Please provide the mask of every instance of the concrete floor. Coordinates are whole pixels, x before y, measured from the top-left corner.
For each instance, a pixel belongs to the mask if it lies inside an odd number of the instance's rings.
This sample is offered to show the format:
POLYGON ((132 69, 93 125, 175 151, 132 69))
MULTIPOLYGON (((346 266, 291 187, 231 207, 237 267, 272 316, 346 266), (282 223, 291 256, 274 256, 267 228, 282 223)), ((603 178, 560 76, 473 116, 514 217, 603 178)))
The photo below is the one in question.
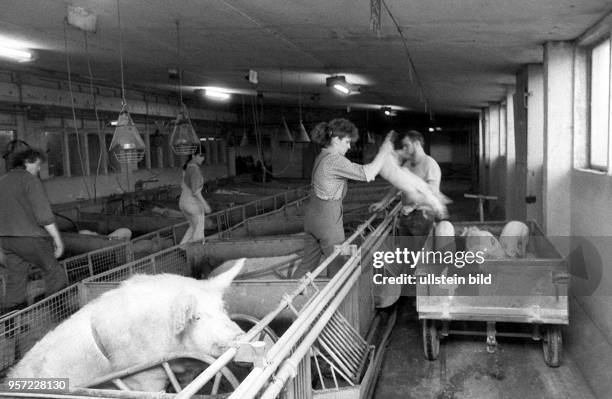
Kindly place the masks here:
POLYGON ((376 399, 398 398, 409 399, 594 399, 595 397, 574 363, 566 355, 560 368, 549 368, 544 362, 540 343, 527 339, 498 338, 498 351, 494 354, 487 353, 485 347, 485 337, 471 336, 465 337, 451 336, 441 340, 440 357, 435 361, 429 361, 424 358, 420 324, 411 298, 403 298, 397 303, 398 309, 397 322, 389 342, 374 395, 376 399))

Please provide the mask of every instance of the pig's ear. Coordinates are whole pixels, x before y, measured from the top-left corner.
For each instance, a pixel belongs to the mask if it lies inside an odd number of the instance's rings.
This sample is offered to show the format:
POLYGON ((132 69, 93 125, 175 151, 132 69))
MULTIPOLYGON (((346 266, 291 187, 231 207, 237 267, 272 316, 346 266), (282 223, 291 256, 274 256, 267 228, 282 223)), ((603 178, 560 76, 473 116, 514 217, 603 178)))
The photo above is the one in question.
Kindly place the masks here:
POLYGON ((191 294, 183 294, 176 298, 172 304, 171 309, 172 314, 171 315, 173 322, 173 332, 178 335, 183 332, 188 325, 194 320, 196 314, 197 302, 197 298, 191 294))
POLYGON ((239 274, 242 269, 246 261, 245 257, 240 259, 238 259, 231 269, 206 281, 212 289, 218 290, 222 292, 229 287, 234 278, 239 274))

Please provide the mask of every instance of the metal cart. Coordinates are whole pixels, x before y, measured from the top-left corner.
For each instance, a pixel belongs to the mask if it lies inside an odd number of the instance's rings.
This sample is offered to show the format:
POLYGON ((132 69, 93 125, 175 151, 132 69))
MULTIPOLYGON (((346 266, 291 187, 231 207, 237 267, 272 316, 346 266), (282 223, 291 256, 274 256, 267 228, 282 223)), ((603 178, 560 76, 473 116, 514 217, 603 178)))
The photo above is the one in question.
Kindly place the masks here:
MULTIPOLYGON (((496 336, 530 337, 543 343, 544 361, 551 367, 558 367, 561 361, 562 347, 561 327, 568 324, 568 289, 569 277, 567 263, 535 222, 528 221, 530 236, 527 252, 530 256, 516 259, 486 260, 481 265, 475 264, 459 268, 453 265, 438 263, 419 263, 416 268, 417 280, 429 276, 462 276, 467 279, 477 275, 491 275, 491 284, 450 284, 442 285, 425 282, 417 285, 417 311, 421 321, 425 357, 430 360, 438 359, 441 339, 451 334, 470 335, 486 335, 487 351, 495 352, 497 343, 496 336), (496 323, 529 323, 532 327, 530 332, 496 332, 496 323), (482 326, 486 322, 486 331, 474 329, 452 329, 453 324, 482 326), (461 320, 465 323, 453 323, 461 320)), ((454 223, 456 251, 465 250, 465 238, 458 235, 464 227, 474 226, 498 236, 506 222, 468 222, 454 223)), ((426 241, 424 250, 433 250, 436 246, 436 238, 432 230, 426 241)))

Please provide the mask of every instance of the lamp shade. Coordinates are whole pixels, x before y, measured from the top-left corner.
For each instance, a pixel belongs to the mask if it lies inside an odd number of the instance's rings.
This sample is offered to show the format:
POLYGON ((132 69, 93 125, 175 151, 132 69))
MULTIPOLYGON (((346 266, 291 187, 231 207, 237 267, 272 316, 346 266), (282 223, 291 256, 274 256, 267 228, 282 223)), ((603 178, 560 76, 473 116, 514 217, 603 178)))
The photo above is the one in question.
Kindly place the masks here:
POLYGON ((283 125, 279 134, 278 139, 279 142, 294 142, 294 140, 290 130, 285 119, 283 117, 282 119, 282 123, 283 125))
POLYGON ((190 121, 185 112, 180 112, 177 116, 172 134, 170 138, 170 145, 174 153, 178 155, 190 155, 196 152, 200 144, 199 139, 190 121))
POLYGON ((120 163, 125 164, 141 161, 144 157, 146 146, 131 118, 127 110, 123 110, 119 115, 116 126, 109 149, 109 151, 113 152, 115 157, 120 163))
POLYGON ((298 134, 295 140, 295 142, 302 143, 310 143, 310 139, 306 130, 301 120, 300 120, 298 128, 298 134))
POLYGON ((243 133, 240 144, 240 147, 245 147, 249 146, 249 139, 246 130, 243 133))

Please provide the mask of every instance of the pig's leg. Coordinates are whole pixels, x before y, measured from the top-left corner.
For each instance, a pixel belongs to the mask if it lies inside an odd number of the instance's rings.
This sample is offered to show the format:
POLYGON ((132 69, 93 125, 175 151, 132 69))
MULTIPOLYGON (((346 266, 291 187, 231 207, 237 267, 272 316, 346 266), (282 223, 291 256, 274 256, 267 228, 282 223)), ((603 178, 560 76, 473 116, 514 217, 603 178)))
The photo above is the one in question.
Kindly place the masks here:
POLYGON ((161 365, 160 366, 149 370, 147 370, 132 376, 124 378, 123 380, 130 389, 138 391, 155 392, 165 391, 166 386, 168 382, 168 378, 161 365))

